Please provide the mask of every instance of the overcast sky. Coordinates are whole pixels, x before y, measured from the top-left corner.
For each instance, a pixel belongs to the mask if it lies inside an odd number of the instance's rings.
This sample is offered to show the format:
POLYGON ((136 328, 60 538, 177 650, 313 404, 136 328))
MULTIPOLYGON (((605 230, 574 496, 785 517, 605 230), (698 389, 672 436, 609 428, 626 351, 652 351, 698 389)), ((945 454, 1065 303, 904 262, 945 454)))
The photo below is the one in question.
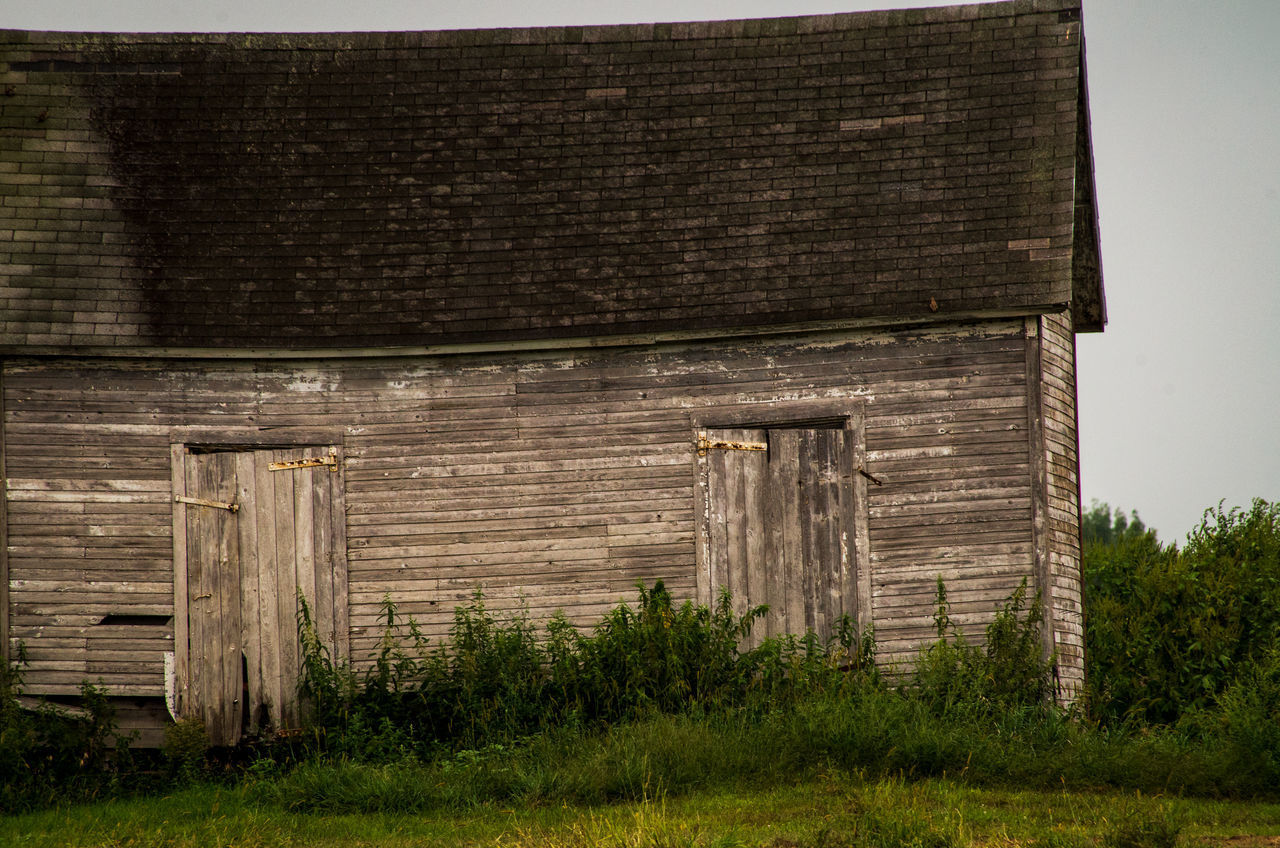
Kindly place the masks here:
MULTIPOLYGON (((1134 510, 1167 541, 1179 541, 1197 524, 1205 507, 1247 505, 1254 496, 1280 501, 1280 145, 1280 0, 1085 0, 1084 19, 1105 283, 1110 321, 1106 333, 1078 339, 1083 497, 1134 510)), ((312 31, 545 26, 766 17, 940 4, 910 0, 662 0, 625 4, 615 0, 396 2, 337 0, 0 0, 0 28, 124 31, 312 31)))

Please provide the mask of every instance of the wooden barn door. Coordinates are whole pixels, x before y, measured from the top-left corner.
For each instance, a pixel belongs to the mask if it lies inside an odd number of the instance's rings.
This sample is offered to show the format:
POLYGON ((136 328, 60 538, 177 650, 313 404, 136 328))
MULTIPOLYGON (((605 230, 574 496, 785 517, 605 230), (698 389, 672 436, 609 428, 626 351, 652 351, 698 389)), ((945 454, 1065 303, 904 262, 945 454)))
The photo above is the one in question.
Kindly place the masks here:
POLYGON ((175 705, 178 716, 202 718, 214 745, 228 745, 266 728, 285 729, 297 726, 299 719, 297 691, 300 667, 298 627, 299 597, 304 597, 319 637, 337 657, 345 655, 347 628, 345 533, 338 448, 227 450, 194 450, 175 445, 175 705))
POLYGON ((699 433, 700 550, 699 595, 704 601, 716 601, 722 589, 729 589, 739 614, 752 605, 768 604, 768 616, 756 622, 750 643, 757 644, 763 636, 790 633, 800 635, 811 629, 821 638, 828 639, 842 614, 858 620, 854 550, 854 470, 852 436, 844 429, 752 429, 708 429, 699 433))

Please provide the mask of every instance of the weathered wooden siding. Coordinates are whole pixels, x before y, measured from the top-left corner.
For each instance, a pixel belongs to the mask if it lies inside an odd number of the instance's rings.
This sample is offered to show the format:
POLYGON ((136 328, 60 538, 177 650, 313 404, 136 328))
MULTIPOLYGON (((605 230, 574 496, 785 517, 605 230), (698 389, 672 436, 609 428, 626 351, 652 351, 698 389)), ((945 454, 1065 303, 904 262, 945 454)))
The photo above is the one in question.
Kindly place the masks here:
POLYGON ((1020 321, 1006 335, 994 336, 934 358, 907 354, 881 364, 885 382, 866 409, 867 465, 883 484, 868 486, 872 604, 880 660, 910 661, 921 642, 933 638, 937 578, 945 580, 953 619, 968 636, 980 636, 990 614, 1031 573, 1033 557, 1026 399, 1025 349, 1020 321))
POLYGON ((1042 316, 1041 322, 1041 387, 1047 494, 1047 532, 1053 644, 1057 651, 1063 692, 1066 697, 1074 698, 1083 684, 1084 664, 1078 447, 1076 407, 1075 344, 1070 312, 1042 316))
POLYGON ((381 601, 389 594, 433 636, 447 632, 453 606, 483 586, 490 607, 526 606, 539 618, 561 608, 578 620, 592 620, 617 600, 633 597, 635 581, 661 578, 680 597, 695 593, 693 504, 693 415, 752 404, 859 398, 865 411, 866 469, 883 484, 867 486, 870 587, 882 658, 904 658, 931 632, 936 577, 947 580, 954 618, 975 633, 1032 566, 1025 333, 1021 319, 989 324, 800 339, 521 355, 278 363, 10 360, 4 376, 13 637, 26 642, 32 662, 27 678, 31 691, 72 694, 82 679, 101 680, 115 693, 162 695, 162 652, 173 649, 171 623, 100 624, 106 614, 173 614, 169 443, 175 427, 335 427, 344 434, 352 655, 365 658, 375 645, 381 601))

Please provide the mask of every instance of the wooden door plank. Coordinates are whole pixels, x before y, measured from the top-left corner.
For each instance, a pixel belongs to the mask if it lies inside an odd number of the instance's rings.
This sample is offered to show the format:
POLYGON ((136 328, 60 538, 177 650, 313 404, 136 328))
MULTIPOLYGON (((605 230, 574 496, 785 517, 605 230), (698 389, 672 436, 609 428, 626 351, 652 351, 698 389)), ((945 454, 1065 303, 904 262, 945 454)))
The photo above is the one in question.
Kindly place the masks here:
POLYGON ((334 617, 334 642, 335 656, 344 659, 349 657, 350 630, 349 626, 347 546, 345 498, 345 455, 341 445, 335 445, 336 469, 328 473, 329 499, 330 550, 333 566, 332 586, 334 617))
MULTIPOLYGON (((200 680, 200 696, 201 712, 210 741, 217 745, 223 744, 226 710, 221 698, 223 677, 221 641, 221 584, 219 562, 222 555, 218 509, 188 504, 188 514, 195 517, 194 528, 195 555, 200 566, 198 592, 192 600, 192 614, 200 621, 199 664, 193 669, 200 680)), ((194 454, 193 458, 196 469, 196 497, 212 500, 218 497, 217 471, 208 454, 194 454)))
MULTIPOLYGON (((767 483, 767 452, 751 451, 735 451, 743 467, 743 515, 745 539, 745 549, 743 555, 745 573, 742 587, 744 612, 760 603, 759 599, 764 593, 765 576, 768 568, 765 554, 764 511, 764 490, 767 483)), ((767 435, 763 429, 742 430, 742 441, 758 443, 766 441, 767 435)), ((765 628, 758 632, 754 632, 747 641, 748 646, 757 646, 762 640, 765 628)))
MULTIPOLYGON (((296 618, 298 589, 295 564, 294 476, 292 472, 275 472, 270 474, 274 488, 274 517, 276 525, 276 571, 277 629, 275 633, 279 664, 279 681, 280 699, 277 704, 278 726, 284 728, 297 726, 296 691, 298 675, 297 625, 296 618)), ((272 461, 285 461, 302 458, 302 451, 281 450, 271 452, 272 461)))
MULTIPOLYGON (((207 686, 208 676, 207 637, 207 600, 206 553, 207 548, 202 547, 204 531, 201 511, 184 504, 187 546, 187 596, 184 601, 188 608, 189 670, 189 714, 207 721, 206 710, 210 693, 207 686)), ((200 471, 197 455, 188 454, 184 461, 185 491, 195 497, 201 490, 200 471)))
POLYGON ((852 518, 853 478, 856 474, 852 461, 852 445, 847 431, 843 431, 843 436, 837 446, 835 460, 837 464, 835 470, 838 480, 835 508, 838 516, 837 541, 838 551, 838 574, 837 587, 840 598, 839 616, 847 616, 856 623, 860 621, 858 606, 858 590, 855 552, 853 547, 856 543, 855 526, 852 518))
POLYGON ((807 502, 803 504, 802 519, 807 529, 805 569, 808 581, 808 598, 806 628, 821 635, 826 627, 826 605, 825 600, 828 564, 824 515, 827 508, 824 480, 823 454, 826 442, 823 431, 801 431, 802 457, 806 458, 802 465, 803 488, 807 502))
POLYGON ((259 641, 255 649, 260 658, 261 684, 259 709, 268 723, 278 724, 279 711, 284 699, 279 655, 278 636, 280 630, 277 567, 276 501, 273 474, 267 469, 272 457, 272 451, 255 451, 254 483, 255 493, 256 546, 256 562, 259 597, 258 617, 259 641))
POLYGON ((313 472, 308 488, 312 499, 313 531, 312 547, 314 552, 313 580, 314 590, 313 619, 317 634, 324 644, 329 647, 335 660, 337 651, 333 649, 335 636, 334 581, 334 568, 332 544, 332 484, 330 478, 335 474, 325 467, 313 472))
MULTIPOLYGON (((742 452, 734 450, 716 450, 724 457, 726 490, 728 495, 725 515, 727 588, 731 591, 734 612, 738 615, 744 614, 748 603, 747 583, 748 561, 748 544, 746 528, 750 520, 747 510, 748 499, 747 492, 746 462, 742 452)), ((748 430, 722 430, 717 432, 715 437, 733 441, 746 441, 748 430)))
POLYGON ((240 648, 244 656, 246 685, 242 697, 246 698, 247 725, 242 729, 250 735, 257 735, 261 730, 263 681, 260 642, 260 608, 257 487, 255 453, 243 450, 234 455, 237 499, 240 509, 237 514, 240 575, 240 648))
MULTIPOLYGON (((220 509, 212 509, 217 530, 217 560, 219 612, 217 647, 221 674, 218 686, 218 699, 224 709, 222 727, 224 744, 235 744, 241 739, 243 708, 242 700, 243 678, 240 613, 241 579, 238 538, 238 513, 220 509)), ((235 454, 227 452, 211 454, 210 465, 214 480, 214 497, 231 503, 236 499, 235 454)))
POLYGON ((817 479, 817 460, 815 454, 815 439, 811 431, 797 431, 798 445, 798 526, 801 540, 799 547, 802 558, 793 566, 798 569, 803 590, 804 614, 803 624, 795 631, 800 633, 817 628, 817 599, 819 579, 821 568, 818 547, 818 529, 815 525, 819 504, 815 502, 819 487, 817 479))
MULTIPOLYGON (((317 609, 315 554, 314 515, 313 511, 316 468, 303 468, 279 472, 293 478, 294 548, 295 581, 298 593, 311 611, 314 624, 318 625, 323 614, 317 609)), ((297 458, 303 458, 309 451, 297 451, 297 458)), ((318 473, 329 473, 323 466, 318 473)))
POLYGON ((844 451, 845 437, 844 430, 821 430, 826 447, 823 453, 823 479, 824 497, 823 523, 826 528, 826 545, 827 566, 823 570, 823 577, 826 582, 826 596, 822 600, 827 616, 827 632, 823 634, 824 638, 830 638, 838 620, 845 613, 844 566, 845 562, 840 503, 840 493, 845 484, 841 476, 840 457, 844 451))
POLYGON ((734 495, 726 486, 726 458, 723 451, 709 451, 706 458, 708 466, 709 511, 707 517, 709 541, 709 568, 711 583, 712 602, 717 603, 722 590, 728 587, 727 536, 727 521, 728 503, 734 495))
POLYGON ((866 470, 865 418, 860 414, 851 418, 847 424, 849 463, 852 484, 845 516, 846 526, 852 530, 852 548, 851 552, 855 590, 856 620, 860 633, 872 626, 874 613, 871 589, 872 576, 869 538, 868 481, 861 471, 866 470))
POLYGON ((171 491, 175 499, 171 505, 172 523, 174 626, 174 668, 175 712, 179 718, 188 716, 189 691, 189 636, 188 613, 190 602, 187 579, 188 559, 186 506, 176 500, 177 496, 187 496, 186 473, 186 449, 184 444, 170 444, 171 491))
POLYGON ((803 564, 803 541, 800 530, 799 439, 796 430, 778 430, 771 433, 770 444, 778 448, 774 453, 778 467, 777 484, 781 501, 780 544, 782 556, 779 564, 785 583, 785 605, 779 612, 781 625, 786 632, 804 633, 805 609, 803 564))
POLYGON ((758 624, 765 636, 778 636, 784 634, 787 605, 787 574, 785 566, 785 533, 783 527, 785 513, 786 487, 779 450, 784 449, 774 432, 769 434, 770 451, 765 472, 762 517, 764 532, 763 564, 764 568, 763 592, 758 602, 768 604, 768 613, 758 624))
MULTIPOLYGON (((708 452, 695 450, 694 473, 695 568, 696 602, 713 608, 716 602, 715 587, 711 570, 712 557, 710 520, 711 516, 711 494, 710 465, 708 452)), ((694 435, 695 441, 703 431, 696 428, 694 435)))

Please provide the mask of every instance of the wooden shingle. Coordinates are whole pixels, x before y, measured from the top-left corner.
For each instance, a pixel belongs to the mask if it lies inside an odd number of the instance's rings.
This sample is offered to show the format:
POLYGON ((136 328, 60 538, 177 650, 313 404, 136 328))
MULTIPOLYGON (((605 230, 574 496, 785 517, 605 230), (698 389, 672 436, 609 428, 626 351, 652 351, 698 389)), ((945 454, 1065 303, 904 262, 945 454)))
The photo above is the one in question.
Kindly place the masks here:
POLYGON ((1103 315, 1077 1, 1017 0, 980 6, 690 24, 411 33, 122 35, 0 32, 1 159, 0 350, 327 348, 448 345, 664 333, 745 333, 810 322, 902 322, 943 315, 1047 312, 1075 305, 1077 330, 1101 329, 1103 315))

